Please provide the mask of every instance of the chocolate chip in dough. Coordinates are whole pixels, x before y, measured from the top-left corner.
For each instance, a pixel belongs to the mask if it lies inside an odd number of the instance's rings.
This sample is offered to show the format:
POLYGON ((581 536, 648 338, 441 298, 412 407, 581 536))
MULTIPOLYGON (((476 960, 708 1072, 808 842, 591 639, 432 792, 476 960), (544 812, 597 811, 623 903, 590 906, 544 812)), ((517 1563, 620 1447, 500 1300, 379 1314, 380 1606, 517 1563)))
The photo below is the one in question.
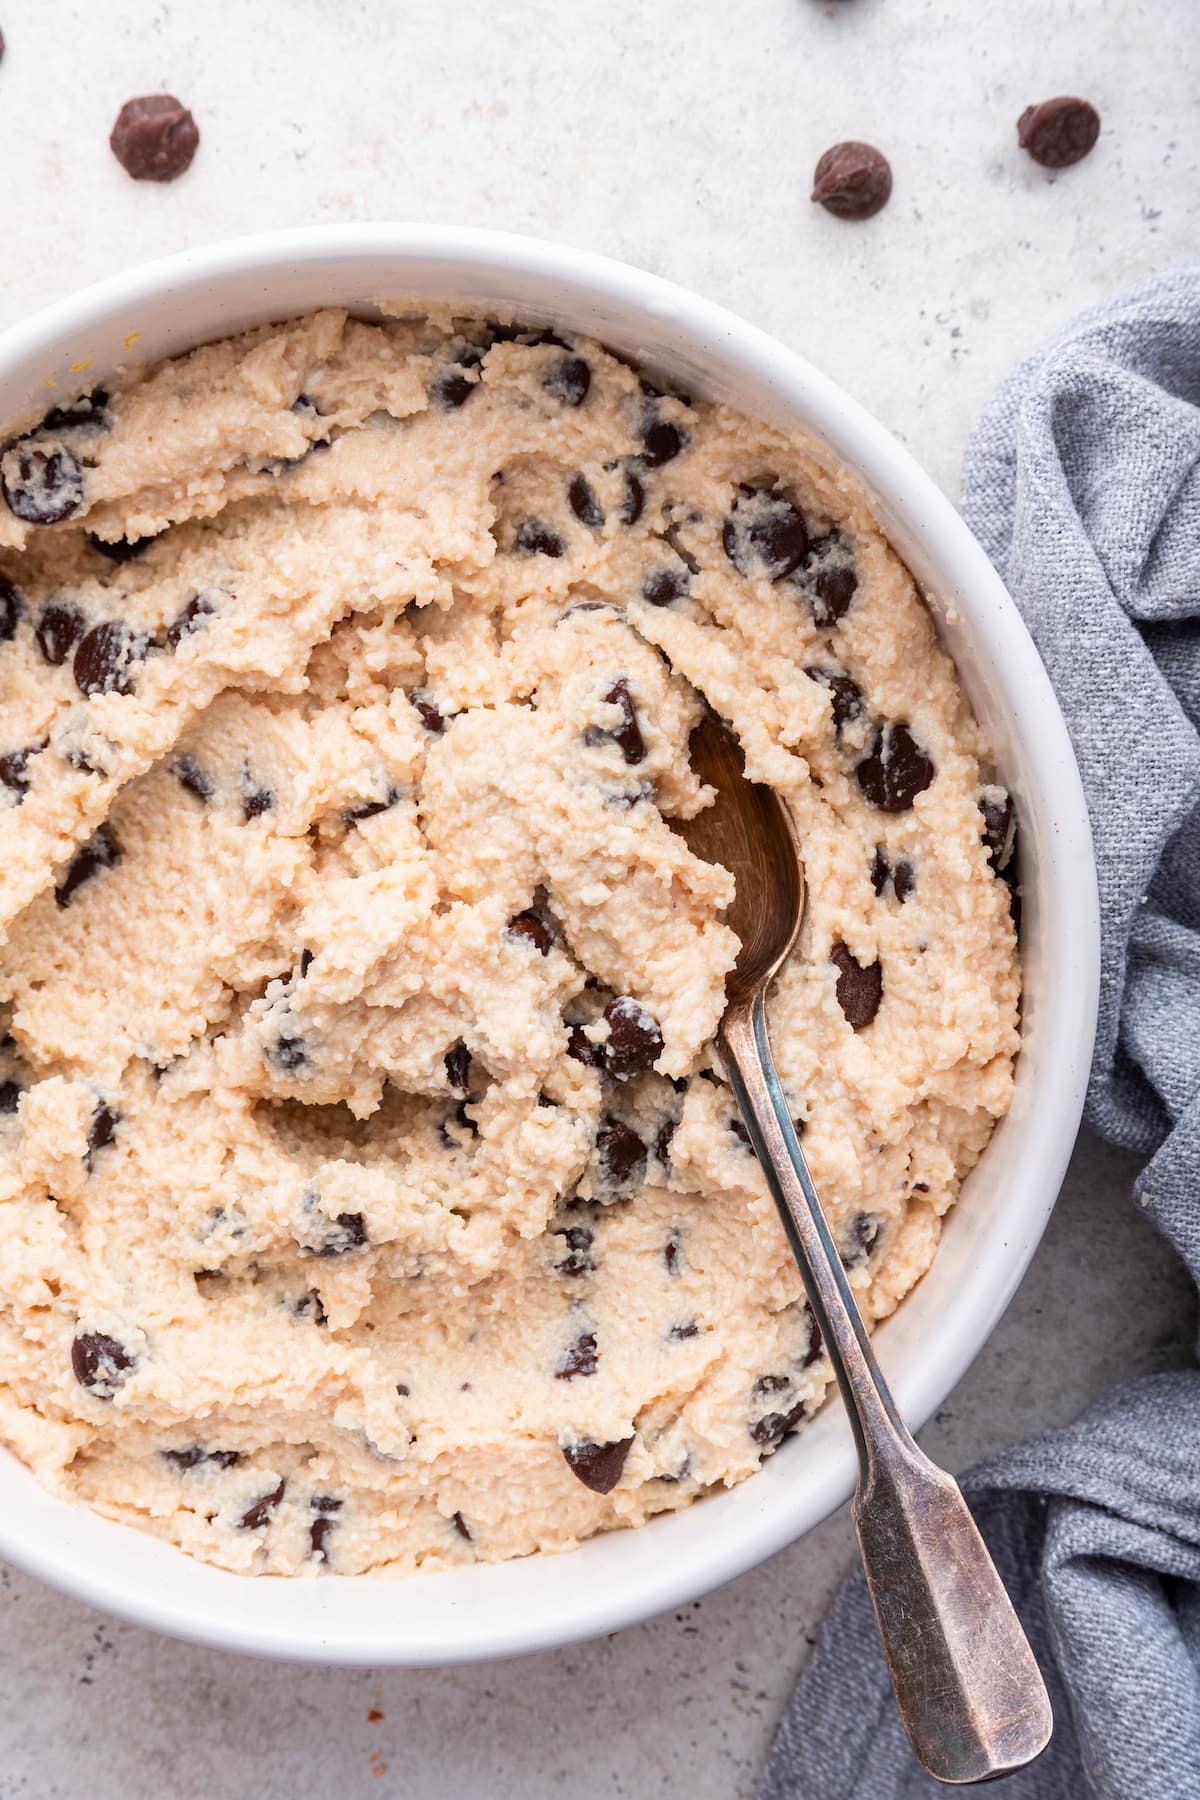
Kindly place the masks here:
POLYGON ((0 576, 0 642, 10 641, 15 634, 23 612, 23 602, 19 589, 0 576))
POLYGON ((651 1068, 663 1051, 663 1040, 658 1021, 631 996, 618 996, 606 1007, 604 1016, 611 1030, 605 1045, 605 1063, 608 1073, 618 1080, 624 1080, 641 1071, 651 1068))
POLYGON ((117 1390, 136 1366, 137 1358, 115 1339, 104 1333, 84 1332, 76 1335, 72 1345, 71 1362, 74 1375, 80 1385, 90 1390, 98 1399, 111 1400, 117 1390))
POLYGON ((583 358, 574 354, 568 354, 554 362, 543 377, 543 386, 546 391, 565 405, 574 408, 579 407, 587 397, 591 383, 591 368, 583 358))
POLYGON ((833 945, 830 960, 839 971, 836 986, 836 997, 846 1018, 856 1031, 863 1029, 873 1021, 881 1003, 883 988, 882 966, 877 960, 865 967, 859 964, 845 944, 840 942, 833 945))
POLYGON ((679 1276, 681 1263, 682 1235, 678 1230, 672 1230, 664 1244, 663 1255, 664 1263, 669 1276, 675 1277, 679 1276))
POLYGON ((61 666, 72 653, 87 628, 83 612, 71 603, 51 603, 41 609, 34 627, 34 638, 45 661, 53 666, 61 666))
POLYGON ((451 1092, 464 1096, 469 1095, 470 1087, 471 1056, 465 1044, 459 1043, 444 1054, 444 1063, 451 1092))
POLYGON ((593 1042, 587 1035, 582 1024, 572 1024, 568 1030, 567 1055, 586 1067, 599 1068, 604 1067, 605 1055, 604 1046, 593 1042))
POLYGON ((36 754, 35 746, 11 751, 0 755, 0 783, 17 797, 18 804, 24 799, 29 790, 28 764, 31 757, 36 754))
POLYGON ((1026 108, 1020 116, 1017 127, 1019 144, 1042 168, 1059 169, 1073 165, 1088 155, 1098 139, 1101 121, 1097 110, 1089 101, 1073 96, 1058 96, 1026 108))
POLYGON ((899 904, 904 904, 915 889, 915 875, 912 865, 906 860, 899 860, 895 866, 892 879, 895 898, 899 904))
POLYGON ((120 619, 108 619, 88 631, 75 650, 73 669, 76 686, 87 696, 110 694, 130 695, 133 691, 132 665, 145 657, 147 646, 146 639, 120 619))
POLYGON ((563 1455, 572 1472, 586 1487, 601 1495, 609 1493, 619 1481, 634 1439, 632 1435, 626 1438, 606 1443, 596 1443, 589 1440, 580 1440, 561 1446, 563 1455))
POLYGON ((203 628, 204 621, 216 611, 212 600, 202 593, 191 597, 167 629, 166 640, 172 651, 177 650, 184 639, 203 628))
POLYGON ((360 1213, 343 1212, 331 1220, 314 1210, 313 1215, 314 1220, 320 1219, 324 1234, 321 1241, 316 1247, 301 1246, 301 1253, 326 1258, 339 1257, 366 1246, 369 1242, 364 1216, 360 1213))
POLYGON ((750 1436, 754 1442, 765 1449, 774 1449, 783 1439, 802 1419, 804 1412, 804 1402, 799 1402, 789 1410, 769 1413, 750 1426, 750 1436))
POLYGON ((688 595, 690 579, 688 572, 665 569, 650 571, 644 579, 642 587, 642 598, 649 604, 659 607, 667 607, 688 595))
POLYGON ((513 545, 521 554, 529 556, 540 555, 557 559, 564 555, 566 547, 565 542, 559 532, 545 522, 535 519, 522 521, 516 532, 513 545))
POLYGON ((882 724, 877 730, 867 757, 859 763, 856 773, 860 788, 868 802, 882 811, 896 813, 909 809, 918 795, 930 786, 936 773, 932 760, 914 737, 906 722, 882 724))
POLYGON ((814 598, 813 610, 815 622, 823 628, 828 628, 840 622, 850 607, 858 586, 858 578, 853 568, 845 563, 817 569, 812 582, 814 598))
POLYGON ((95 1108, 89 1128, 87 1143, 86 1163, 89 1171, 93 1165, 95 1153, 113 1142, 117 1125, 120 1121, 121 1115, 101 1101, 95 1108))
POLYGON ((435 735, 443 732, 445 725, 445 718, 428 694, 423 689, 413 689, 409 696, 410 702, 419 715, 426 730, 435 735))
POLYGON ((579 1277, 592 1273, 596 1265, 591 1253, 594 1237, 592 1230, 585 1227, 569 1227, 555 1234, 563 1239, 567 1248, 567 1254, 554 1265, 556 1272, 572 1277, 579 1277))
POLYGON ((133 179, 169 182, 181 176, 190 166, 199 143, 199 132, 192 113, 173 95, 159 94, 132 98, 122 106, 110 135, 110 146, 118 161, 133 179))
POLYGON ((601 529, 605 522, 605 514, 590 483, 582 473, 576 473, 569 482, 567 492, 568 502, 574 515, 584 524, 595 531, 601 529))
POLYGON ((261 816, 274 808, 276 796, 270 786, 258 785, 250 776, 248 770, 244 770, 242 778, 242 810, 244 820, 248 823, 261 816))
POLYGON ((268 1054, 270 1062, 283 1073, 295 1073, 303 1069, 308 1065, 309 1059, 303 1039, 295 1036, 281 1034, 268 1054))
POLYGON ((365 799, 342 812, 342 819, 348 828, 391 809, 397 802, 400 796, 398 789, 389 787, 385 796, 373 799, 365 799))
POLYGON ((876 845, 869 873, 875 894, 881 897, 891 876, 891 867, 886 849, 883 845, 876 845))
POLYGON ((239 1529, 253 1530, 265 1525, 284 1496, 286 1481, 281 1478, 277 1487, 254 1502, 238 1521, 239 1529))
POLYGON ((842 672, 815 666, 809 666, 803 671, 808 677, 826 687, 830 695, 832 716, 836 734, 840 734, 843 726, 856 720, 862 716, 864 708, 863 697, 860 689, 851 677, 842 672))
POLYGON ((523 911, 510 919, 504 929, 505 938, 529 943, 543 956, 548 955, 553 945, 553 936, 549 928, 535 912, 523 911))
POLYGON ((999 873, 1005 870, 1011 859, 1013 847, 1013 805, 1010 797, 995 798, 993 794, 983 796, 979 803, 984 822, 983 841, 991 867, 999 873))
POLYGON ((759 489, 739 495, 722 528, 722 544, 731 564, 746 578, 776 581, 793 572, 805 557, 809 541, 804 519, 794 504, 783 494, 759 489))
POLYGON ((881 1221, 872 1215, 863 1213, 855 1216, 846 1235, 841 1252, 841 1259, 845 1267, 852 1268, 862 1265, 868 1260, 878 1240, 881 1229, 881 1221))
POLYGON ((190 755, 182 754, 175 759, 173 770, 181 785, 203 803, 207 803, 213 796, 216 790, 214 781, 190 755))
POLYGON ((78 889, 100 871, 110 869, 120 861, 122 853, 120 844, 108 824, 101 824, 91 838, 75 852, 56 887, 55 895, 58 906, 64 908, 70 904, 78 889))
POLYGON ((819 1324, 809 1308, 805 1308, 809 1321, 809 1338, 806 1350, 801 1362, 801 1368, 809 1368, 820 1358, 823 1348, 823 1339, 819 1324))
POLYGON ((591 1332, 580 1332, 570 1343, 554 1372, 556 1379, 565 1380, 594 1376, 597 1372, 599 1359, 595 1334, 591 1332))
POLYGON ((473 1536, 460 1510, 456 1510, 451 1517, 451 1521, 457 1534, 468 1543, 473 1542, 473 1536))
POLYGON ((628 526, 636 524, 640 518, 644 509, 645 499, 645 487, 635 471, 626 468, 624 472, 623 497, 619 515, 622 523, 628 526))
POLYGON ((641 1172, 646 1160, 646 1147, 638 1135, 622 1121, 613 1117, 607 1117, 598 1129, 596 1143, 601 1170, 613 1183, 622 1184, 641 1172))
POLYGON ((614 728, 593 728, 585 735, 585 741, 592 744, 605 738, 611 739, 620 747, 627 765, 634 766, 645 760, 647 751, 627 679, 622 677, 602 696, 605 704, 618 706, 623 716, 620 724, 614 728))
POLYGON ((688 435, 677 424, 661 418, 656 406, 651 405, 645 410, 640 435, 642 450, 638 459, 645 468, 656 469, 675 459, 687 445, 688 435))
POLYGON ((670 1148, 677 1126, 677 1120, 667 1118, 661 1124, 654 1138, 654 1154, 664 1168, 670 1168, 670 1148))
POLYGON ((310 1527, 310 1553, 314 1559, 325 1563, 329 1562, 328 1540, 337 1522, 332 1518, 325 1516, 314 1520, 310 1527))
POLYGON ((23 1090, 20 1083, 11 1077, 0 1082, 0 1114, 14 1114, 18 1111, 20 1095, 23 1090))
POLYGON ((74 454, 63 445, 41 445, 27 441, 13 445, 0 460, 0 487, 11 512, 26 523, 49 527, 70 517, 82 506, 84 496, 82 468, 74 454))
POLYGON ((669 1341, 678 1342, 685 1341, 697 1337, 700 1331, 699 1323, 693 1318, 673 1323, 667 1334, 669 1341))
POLYGON ((209 1450, 198 1444, 178 1449, 164 1449, 160 1453, 165 1461, 182 1473, 201 1466, 212 1466, 225 1471, 241 1462, 241 1453, 234 1450, 209 1450))
POLYGON ((79 429, 106 430, 111 426, 111 421, 107 411, 109 396, 105 388, 97 387, 89 394, 83 396, 73 404, 53 407, 45 414, 37 432, 56 432, 79 429))
POLYGON ((892 172, 888 160, 877 148, 861 141, 847 140, 834 145, 821 156, 816 164, 811 199, 840 219, 855 221, 866 220, 879 212, 886 204, 892 192, 892 172))
POLYGON ((87 533, 88 541, 95 550, 108 560, 119 565, 126 564, 140 558, 155 540, 155 534, 132 540, 121 538, 113 540, 106 540, 93 533, 87 533))

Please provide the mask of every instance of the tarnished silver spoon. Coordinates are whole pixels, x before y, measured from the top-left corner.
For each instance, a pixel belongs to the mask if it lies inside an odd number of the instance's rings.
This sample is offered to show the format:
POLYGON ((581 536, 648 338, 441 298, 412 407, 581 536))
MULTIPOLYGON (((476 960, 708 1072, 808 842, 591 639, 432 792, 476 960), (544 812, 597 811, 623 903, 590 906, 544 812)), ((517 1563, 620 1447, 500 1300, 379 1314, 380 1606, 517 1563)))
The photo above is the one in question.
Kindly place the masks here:
POLYGON ((678 827, 696 856, 725 865, 736 878, 736 897, 727 920, 742 942, 736 965, 728 978, 718 1048, 752 1142, 767 1178, 838 1380, 858 1446, 859 1476, 852 1511, 871 1597, 902 1721, 920 1764, 942 1782, 962 1784, 998 1777, 1030 1763, 1047 1744, 1053 1727, 1049 1696, 1024 1633, 956 1482, 918 1449, 897 1411, 873 1354, 796 1136, 772 1058, 766 1018, 766 994, 799 935, 806 900, 802 860, 790 814, 772 789, 746 781, 741 750, 731 733, 710 713, 691 737, 691 762, 697 774, 717 791, 715 805, 678 827))

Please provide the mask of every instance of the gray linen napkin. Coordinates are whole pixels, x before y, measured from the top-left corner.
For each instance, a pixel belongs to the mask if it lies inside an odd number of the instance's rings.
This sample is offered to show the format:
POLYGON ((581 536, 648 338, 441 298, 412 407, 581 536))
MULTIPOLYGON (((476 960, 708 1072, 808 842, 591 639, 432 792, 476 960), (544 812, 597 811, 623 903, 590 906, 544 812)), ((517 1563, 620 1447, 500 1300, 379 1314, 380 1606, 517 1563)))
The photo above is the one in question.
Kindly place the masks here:
MULTIPOLYGON (((1070 728, 1087 792, 1099 867, 1103 940, 1100 1021, 1086 1115, 1100 1133, 1149 1157, 1134 1195, 1200 1283, 1200 261, 1163 275, 1089 312, 1011 375, 984 413, 966 450, 963 511, 1014 595, 1046 663, 1070 728)), ((1057 1729, 1047 1753, 1006 1785, 1014 1800, 1197 1800, 1200 1795, 1200 1371, 1187 1371, 1124 1384, 1067 1429, 1046 1432, 973 1471, 962 1484, 1032 1640, 1051 1690, 1057 1729)), ((773 1745, 759 1800, 912 1800, 946 1791, 917 1768, 894 1709, 863 1578, 856 1571, 839 1594, 773 1745)))

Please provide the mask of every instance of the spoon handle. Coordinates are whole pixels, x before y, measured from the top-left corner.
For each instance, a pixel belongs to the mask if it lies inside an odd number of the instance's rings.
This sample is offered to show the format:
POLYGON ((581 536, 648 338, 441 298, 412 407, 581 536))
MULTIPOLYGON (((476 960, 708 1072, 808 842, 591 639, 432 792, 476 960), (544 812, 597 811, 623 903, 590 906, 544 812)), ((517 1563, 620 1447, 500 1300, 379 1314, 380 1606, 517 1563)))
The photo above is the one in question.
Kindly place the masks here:
POLYGON ((917 1758, 932 1776, 949 1784, 987 1780, 1026 1765, 1044 1749, 1053 1728, 1049 1698, 1029 1644, 957 1484, 918 1448, 900 1417, 876 1361, 792 1126, 769 1046, 764 996, 761 990, 749 1005, 729 1008, 718 1039, 737 1101, 776 1202, 845 1401, 858 1449, 860 1479, 852 1508, 861 1555, 900 1715, 917 1758))

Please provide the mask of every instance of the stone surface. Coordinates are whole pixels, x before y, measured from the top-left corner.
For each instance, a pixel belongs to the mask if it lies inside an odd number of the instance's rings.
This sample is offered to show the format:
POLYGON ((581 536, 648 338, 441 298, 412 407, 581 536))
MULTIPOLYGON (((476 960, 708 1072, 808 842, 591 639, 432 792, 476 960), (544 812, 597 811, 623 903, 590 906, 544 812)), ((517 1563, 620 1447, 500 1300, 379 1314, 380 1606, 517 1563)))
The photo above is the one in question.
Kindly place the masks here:
MULTIPOLYGON (((88 281, 174 248, 273 225, 392 218, 473 222, 565 239, 649 266, 725 302, 810 355, 897 431, 952 492, 969 422, 1009 364, 1082 306, 1194 250, 1200 218, 1196 89, 1200 52, 1189 0, 1086 0, 1059 10, 1028 0, 968 13, 946 0, 764 0, 742 19, 718 0, 576 8, 536 0, 370 3, 340 9, 294 0, 273 35, 265 9, 212 0, 203 9, 133 0, 50 0, 3 17, 8 50, 0 70, 0 137, 22 177, 6 189, 2 325, 88 281), (196 113, 202 140, 193 168, 173 186, 130 183, 106 145, 113 116, 130 94, 171 90, 196 113), (892 202, 873 222, 846 225, 808 203, 813 164, 828 144, 853 135, 879 143, 896 171, 892 202), (1015 120, 1027 102, 1061 91, 1087 94, 1105 121, 1097 149, 1078 167, 1048 176, 1017 150, 1015 120)), ((96 1800, 185 1800, 246 1790, 265 1800, 306 1792, 490 1800, 558 1794, 740 1800, 751 1794, 773 1723, 853 1547, 845 1515, 700 1604, 594 1645, 506 1665, 419 1674, 297 1670, 221 1657, 109 1622, 16 1573, 0 1572, 0 1797, 93 1795, 96 1800)), ((924 1438, 954 1469, 1042 1424, 1065 1421, 1116 1378, 1185 1361, 1196 1324, 1187 1288, 1170 1256, 1126 1199, 1135 1163, 1085 1138, 1046 1239, 1010 1312, 924 1438)))

